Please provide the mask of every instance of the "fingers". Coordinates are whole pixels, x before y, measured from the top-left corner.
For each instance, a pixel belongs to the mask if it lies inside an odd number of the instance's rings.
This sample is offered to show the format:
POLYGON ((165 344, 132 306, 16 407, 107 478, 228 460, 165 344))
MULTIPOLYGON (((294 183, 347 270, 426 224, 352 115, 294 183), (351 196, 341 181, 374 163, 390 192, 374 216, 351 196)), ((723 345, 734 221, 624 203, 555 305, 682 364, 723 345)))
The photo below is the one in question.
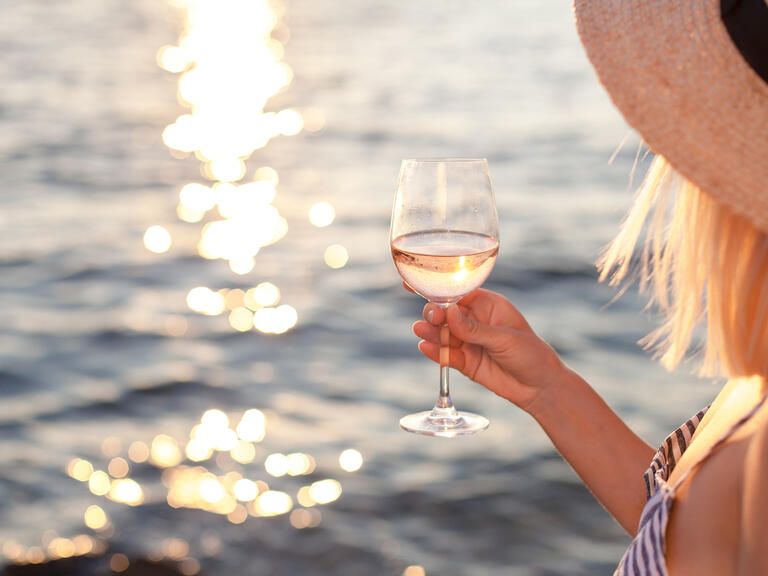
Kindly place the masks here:
POLYGON ((445 312, 443 308, 437 305, 431 303, 427 303, 423 309, 423 318, 428 322, 436 326, 439 326, 445 323, 445 312))
MULTIPOLYGON (((424 321, 419 321, 414 323, 412 329, 415 335, 424 340, 436 344, 441 344, 441 328, 424 321)), ((453 335, 450 335, 449 346, 453 348, 458 348, 464 343, 453 335)))
POLYGON ((496 325, 506 325, 519 330, 531 329, 524 316, 510 301, 500 294, 489 290, 477 289, 466 296, 459 301, 459 308, 471 310, 473 316, 487 324, 496 325))
POLYGON ((458 306, 452 305, 446 311, 447 322, 452 335, 462 341, 492 349, 503 347, 504 334, 499 327, 493 327, 477 321, 472 314, 458 306))
MULTIPOLYGON (((440 364, 440 346, 432 342, 422 340, 418 345, 419 351, 428 358, 434 362, 440 364)), ((463 371, 466 363, 466 354, 460 349, 451 348, 450 351, 449 362, 449 366, 460 371, 463 371)))

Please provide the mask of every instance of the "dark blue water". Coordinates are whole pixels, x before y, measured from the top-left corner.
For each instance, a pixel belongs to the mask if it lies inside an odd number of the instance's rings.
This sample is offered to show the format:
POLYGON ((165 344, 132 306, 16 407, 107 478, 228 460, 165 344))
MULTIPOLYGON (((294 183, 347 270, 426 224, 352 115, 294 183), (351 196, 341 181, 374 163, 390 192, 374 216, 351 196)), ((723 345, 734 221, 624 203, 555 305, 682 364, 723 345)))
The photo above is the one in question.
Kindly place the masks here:
POLYGON ((134 558, 169 558, 187 573, 399 575, 410 565, 423 567, 427 574, 482 575, 609 574, 628 541, 524 414, 458 375, 454 379, 456 404, 491 417, 491 429, 476 437, 447 441, 407 435, 396 427, 401 414, 430 407, 437 390, 437 369, 419 356, 409 325, 420 315, 421 301, 402 291, 387 250, 389 210, 401 157, 484 156, 489 160, 501 217, 501 256, 487 286, 510 297, 535 327, 652 443, 708 402, 715 388, 684 374, 666 375, 635 343, 654 323, 634 293, 605 308, 614 291, 596 284, 593 262, 632 200, 626 184, 638 142, 632 136, 611 166, 607 160, 628 131, 600 89, 579 46, 568 6, 553 0, 485 3, 292 0, 281 22, 291 32, 284 58, 294 70, 293 84, 269 101, 268 109, 315 108, 326 117, 323 130, 276 138, 253 155, 247 167, 271 166, 281 175, 275 204, 289 224, 286 237, 258 253, 252 273, 236 276, 223 260, 204 260, 195 253, 201 225, 181 222, 175 214, 179 188, 187 182, 202 181, 196 158, 174 159, 160 138, 164 128, 184 111, 176 98, 177 78, 156 66, 157 48, 176 42, 185 24, 184 11, 156 1, 33 0, 0 3, 0 167, 4 182, 0 194, 0 537, 5 562, 49 559, 68 545, 50 543, 82 534, 105 563, 117 552, 134 558), (315 481, 335 478, 343 488, 339 500, 316 506, 318 526, 299 529, 300 516, 250 517, 242 524, 207 510, 171 508, 158 466, 131 462, 130 476, 143 487, 143 504, 131 507, 97 495, 66 473, 72 458, 85 458, 101 471, 135 441, 149 443, 160 433, 184 443, 205 410, 224 410, 234 425, 246 409, 259 408, 267 417, 266 437, 255 446, 254 462, 240 464, 224 453, 200 464, 219 477, 231 472, 291 495, 315 481), (188 309, 185 295, 196 286, 246 289, 264 281, 274 282, 299 315, 296 327, 284 335, 235 332, 222 316, 202 316, 188 309), (273 477, 263 466, 268 454, 301 452, 312 456, 317 466, 309 475, 273 477), (147 252, 141 236, 154 223, 167 227, 175 241, 168 254, 147 252), (321 230, 309 224, 306 211, 320 199, 336 208, 335 223, 321 230), (334 271, 322 261, 326 246, 339 243, 349 250, 348 265, 334 271), (98 531, 85 526, 84 513, 92 504, 102 507, 110 522, 98 531), (351 447, 365 458, 360 471, 345 472, 338 455, 351 447))

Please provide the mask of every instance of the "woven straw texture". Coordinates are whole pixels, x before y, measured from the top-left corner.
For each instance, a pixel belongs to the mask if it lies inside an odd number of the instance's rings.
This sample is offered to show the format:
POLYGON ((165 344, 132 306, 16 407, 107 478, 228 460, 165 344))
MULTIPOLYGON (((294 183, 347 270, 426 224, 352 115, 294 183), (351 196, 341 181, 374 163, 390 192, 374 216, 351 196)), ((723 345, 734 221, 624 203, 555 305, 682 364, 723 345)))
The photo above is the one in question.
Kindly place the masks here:
POLYGON ((663 155, 676 170, 707 193, 749 219, 761 230, 768 232, 768 86, 750 67, 733 44, 720 16, 720 0, 575 0, 574 7, 579 35, 601 82, 628 123, 637 130, 652 150, 663 155))

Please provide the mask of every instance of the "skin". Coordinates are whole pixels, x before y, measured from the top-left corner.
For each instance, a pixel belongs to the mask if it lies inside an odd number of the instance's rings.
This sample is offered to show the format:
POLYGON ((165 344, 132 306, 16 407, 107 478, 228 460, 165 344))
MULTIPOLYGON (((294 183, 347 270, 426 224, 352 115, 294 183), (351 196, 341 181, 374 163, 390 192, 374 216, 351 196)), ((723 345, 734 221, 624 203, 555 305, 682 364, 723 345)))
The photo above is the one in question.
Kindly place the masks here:
MULTIPOLYGON (((432 361, 439 363, 440 326, 447 322, 450 332, 450 366, 532 415, 594 495, 630 535, 635 534, 646 499, 643 475, 656 450, 635 434, 584 380, 564 364, 553 349, 535 333, 519 310, 500 294, 478 289, 445 310, 430 303, 424 307, 424 320, 413 324, 413 331, 420 339, 419 350, 432 361)), ((683 482, 679 487, 667 530, 667 562, 670 575, 752 575, 768 573, 768 491, 761 489, 768 485, 768 407, 764 406, 749 422, 738 430, 683 482)), ((723 387, 668 481, 673 484, 686 470, 694 465, 731 426, 757 403, 767 389, 764 378, 734 379, 723 387)))

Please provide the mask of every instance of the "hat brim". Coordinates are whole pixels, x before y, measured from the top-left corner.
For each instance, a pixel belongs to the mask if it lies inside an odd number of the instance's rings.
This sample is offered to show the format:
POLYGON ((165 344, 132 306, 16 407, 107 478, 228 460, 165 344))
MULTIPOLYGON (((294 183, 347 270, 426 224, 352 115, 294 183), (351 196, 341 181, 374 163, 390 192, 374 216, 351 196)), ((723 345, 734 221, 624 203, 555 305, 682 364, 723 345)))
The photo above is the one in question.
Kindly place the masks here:
POLYGON ((768 85, 752 70, 735 47, 721 19, 720 0, 575 0, 574 7, 579 36, 602 84, 628 123, 638 132, 653 151, 664 156, 676 170, 707 193, 749 219, 761 230, 768 231, 768 85))

